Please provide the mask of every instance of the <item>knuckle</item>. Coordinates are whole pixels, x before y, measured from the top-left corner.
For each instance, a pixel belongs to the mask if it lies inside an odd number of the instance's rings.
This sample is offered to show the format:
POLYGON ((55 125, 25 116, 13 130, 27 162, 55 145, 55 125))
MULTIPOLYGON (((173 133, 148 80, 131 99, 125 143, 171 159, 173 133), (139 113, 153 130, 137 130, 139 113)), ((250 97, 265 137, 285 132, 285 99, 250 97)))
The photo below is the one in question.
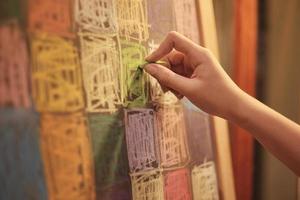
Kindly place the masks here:
POLYGON ((171 31, 168 33, 168 37, 173 38, 177 37, 179 34, 179 33, 175 31, 171 31))
POLYGON ((204 57, 206 58, 210 58, 212 56, 212 52, 207 48, 203 48, 203 51, 202 49, 204 57))

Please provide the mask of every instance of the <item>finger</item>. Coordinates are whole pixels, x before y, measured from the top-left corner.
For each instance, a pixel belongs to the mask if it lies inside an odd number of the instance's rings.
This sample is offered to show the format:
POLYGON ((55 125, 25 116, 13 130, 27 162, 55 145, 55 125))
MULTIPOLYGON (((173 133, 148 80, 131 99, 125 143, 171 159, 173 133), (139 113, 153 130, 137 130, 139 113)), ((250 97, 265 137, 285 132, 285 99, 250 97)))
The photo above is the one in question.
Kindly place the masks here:
POLYGON ((190 77, 192 74, 194 70, 191 66, 189 62, 188 61, 187 57, 182 53, 178 51, 174 50, 172 51, 164 57, 164 58, 168 60, 168 64, 169 63, 171 67, 170 69, 176 73, 186 77, 190 77))
POLYGON ((156 49, 153 53, 146 57, 146 60, 149 61, 154 62, 160 59, 169 53, 174 49, 181 52, 185 54, 189 54, 194 49, 196 45, 190 40, 184 36, 174 31, 173 31, 169 33, 160 45, 157 50, 156 49))
POLYGON ((184 62, 184 56, 185 58, 184 54, 176 50, 172 50, 171 52, 164 57, 170 64, 170 65, 174 66, 178 65, 182 65, 184 62))
POLYGON ((185 77, 177 74, 172 71, 169 69, 161 65, 157 64, 147 64, 144 69, 147 72, 159 81, 162 85, 172 89, 176 91, 185 96, 191 93, 192 84, 191 79, 185 77))

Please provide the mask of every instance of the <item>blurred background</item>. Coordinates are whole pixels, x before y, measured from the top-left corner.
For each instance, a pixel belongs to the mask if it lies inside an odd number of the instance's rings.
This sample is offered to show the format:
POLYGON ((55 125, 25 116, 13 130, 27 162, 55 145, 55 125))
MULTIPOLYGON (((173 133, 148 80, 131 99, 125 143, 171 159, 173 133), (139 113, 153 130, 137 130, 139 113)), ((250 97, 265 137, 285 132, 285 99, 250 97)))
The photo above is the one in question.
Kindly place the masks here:
MULTIPOLYGON (((238 84, 249 93, 256 96, 262 102, 296 122, 300 123, 300 37, 300 1, 296 0, 290 0, 286 1, 278 0, 262 0, 258 1, 248 0, 224 0, 222 1, 214 0, 217 27, 220 51, 220 60, 225 69, 238 84), (241 68, 248 69, 242 72, 241 68), (243 82, 247 79, 248 85, 243 82)), ((299 185, 297 198, 297 178, 294 173, 273 156, 264 149, 261 145, 245 134, 231 125, 231 140, 233 159, 236 189, 238 199, 276 200, 289 199, 300 199, 299 190, 299 185)))

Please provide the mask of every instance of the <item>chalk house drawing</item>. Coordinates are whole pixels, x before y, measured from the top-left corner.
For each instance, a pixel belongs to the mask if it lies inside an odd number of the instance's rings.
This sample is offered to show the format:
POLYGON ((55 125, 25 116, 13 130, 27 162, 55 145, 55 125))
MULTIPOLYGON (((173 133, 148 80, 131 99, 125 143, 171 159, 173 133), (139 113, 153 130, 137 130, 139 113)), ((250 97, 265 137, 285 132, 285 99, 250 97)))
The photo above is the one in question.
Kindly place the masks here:
POLYGON ((159 156, 157 146, 156 138, 154 138, 155 130, 156 126, 155 125, 155 120, 154 111, 151 109, 125 109, 125 116, 126 138, 128 157, 131 172, 137 172, 150 170, 158 167, 159 163, 159 156))
POLYGON ((123 101, 123 94, 121 84, 121 76, 122 70, 120 60, 120 55, 118 42, 117 37, 96 34, 89 32, 80 32, 79 34, 81 45, 81 59, 83 75, 83 79, 84 87, 86 95, 87 111, 90 112, 112 113, 116 111, 123 101))
POLYGON ((32 86, 33 98, 38 111, 65 112, 78 110, 83 108, 83 101, 82 84, 81 73, 77 49, 72 41, 70 40, 55 36, 51 36, 46 34, 37 34, 32 37, 31 45, 32 61, 32 86))

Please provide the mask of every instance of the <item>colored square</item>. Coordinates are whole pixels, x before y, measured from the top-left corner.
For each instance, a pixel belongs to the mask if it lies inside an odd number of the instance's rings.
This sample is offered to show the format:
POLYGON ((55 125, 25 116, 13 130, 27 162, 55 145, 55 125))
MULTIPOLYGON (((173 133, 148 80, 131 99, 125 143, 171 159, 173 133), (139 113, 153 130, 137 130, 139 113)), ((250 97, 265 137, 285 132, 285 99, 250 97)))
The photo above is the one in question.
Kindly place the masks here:
POLYGON ((49 199, 70 199, 89 200, 95 198, 94 184, 94 176, 92 155, 91 148, 91 140, 87 128, 87 123, 86 119, 82 113, 74 113, 70 114, 43 114, 41 120, 41 145, 43 156, 45 172, 47 179, 47 183, 49 195, 49 199))
POLYGON ((187 163, 189 159, 189 154, 187 145, 186 130, 183 112, 181 105, 176 105, 172 106, 164 106, 158 107, 156 111, 157 135, 159 144, 161 164, 162 168, 168 168, 176 166, 181 166, 187 163))
POLYGON ((191 177, 192 175, 192 185, 193 195, 194 199, 201 200, 217 200, 219 199, 218 192, 218 187, 215 168, 214 162, 210 161, 197 166, 194 166, 192 170, 191 177))
POLYGON ((192 200, 190 185, 190 173, 188 169, 184 168, 183 169, 179 169, 174 171, 169 172, 168 171, 164 177, 164 186, 165 196, 165 200, 192 200))
POLYGON ((54 112, 66 112, 75 111, 83 108, 84 104, 83 100, 82 85, 81 72, 79 62, 77 49, 72 41, 59 37, 41 34, 33 37, 31 42, 32 62, 32 86, 33 98, 38 111, 45 112, 45 111, 54 112))
POLYGON ((210 116, 197 108, 191 102, 187 101, 182 101, 185 102, 184 111, 184 115, 185 117, 187 130, 188 134, 187 134, 191 159, 194 163, 199 164, 203 162, 205 160, 209 160, 213 159, 213 154, 210 124, 210 116))
POLYGON ((21 31, 19 25, 14 21, 13 21, 4 25, 0 26, 0 106, 4 106, 21 107, 29 108, 31 105, 29 90, 29 81, 28 79, 29 75, 28 71, 29 66, 29 62, 26 42, 25 37, 21 31))
POLYGON ((163 181, 163 176, 161 170, 153 170, 147 172, 135 174, 131 174, 132 193, 133 197, 134 200, 147 200, 151 199, 160 200, 164 200, 163 181))
POLYGON ((159 151, 157 143, 157 138, 154 137, 156 130, 154 111, 151 109, 131 109, 129 110, 125 110, 125 119, 126 137, 128 157, 130 169, 131 172, 147 171, 158 167, 159 165, 159 155, 158 151, 159 151))
POLYGON ((47 200, 48 198, 46 184, 46 180, 45 180, 39 143, 39 114, 27 109, 2 108, 0 111, 0 183, 0 199, 6 200, 25 199, 34 199, 47 200))
POLYGON ((149 37, 149 28, 147 16, 146 5, 146 1, 144 0, 130 0, 132 1, 124 0, 117 0, 117 12, 118 18, 119 32, 120 36, 124 38, 129 41, 130 40, 135 41, 140 43, 147 40, 149 37))
POLYGON ((160 84, 154 77, 150 76, 149 78, 150 86, 150 97, 153 104, 170 105, 174 105, 178 103, 179 101, 177 97, 170 91, 168 91, 164 92, 160 84))
MULTIPOLYGON (((149 0, 151 1, 147 1, 147 5, 149 29, 149 40, 148 45, 150 49, 156 49, 157 47, 170 31, 176 30, 176 22, 174 9, 174 5, 175 1, 173 0, 164 0, 163 3, 159 0, 149 0)), ((179 0, 182 1, 187 1, 185 0, 179 0)))
POLYGON ((86 110, 89 112, 112 113, 116 112, 118 108, 122 104, 123 96, 124 96, 121 85, 121 76, 122 70, 120 62, 119 44, 116 37, 114 37, 91 33, 92 32, 83 32, 79 33, 81 45, 81 57, 83 76, 84 90, 85 88, 87 106, 86 110))
POLYGON ((72 32, 72 0, 28 0, 28 7, 29 8, 28 15, 28 24, 30 31, 34 32, 39 31, 56 34, 60 36, 69 36, 73 37, 75 36, 72 32))
POLYGON ((145 47, 137 43, 125 41, 126 40, 121 40, 121 50, 124 72, 122 75, 125 88, 124 87, 125 99, 125 106, 132 107, 141 107, 145 106, 148 101, 149 95, 149 89, 148 76, 141 70, 137 67, 144 62, 144 58, 146 55, 146 51, 145 47))
POLYGON ((96 176, 96 182, 97 194, 105 199, 110 199, 107 197, 111 196, 111 191, 115 191, 115 196, 120 196, 120 192, 124 195, 123 199, 127 199, 131 197, 130 188, 129 166, 128 163, 125 139, 125 134, 122 119, 119 113, 116 113, 112 115, 106 114, 89 114, 89 126, 93 144, 93 154, 95 162, 96 176))
POLYGON ((194 0, 183 0, 181 1, 173 1, 174 5, 174 9, 176 26, 176 31, 184 35, 196 43, 199 44, 200 35, 199 30, 200 32, 197 19, 198 19, 196 9, 196 1, 194 0))
POLYGON ((76 0, 75 3, 75 15, 76 21, 80 28, 90 31, 96 32, 109 33, 116 33, 117 31, 117 18, 115 6, 115 0, 76 0))

